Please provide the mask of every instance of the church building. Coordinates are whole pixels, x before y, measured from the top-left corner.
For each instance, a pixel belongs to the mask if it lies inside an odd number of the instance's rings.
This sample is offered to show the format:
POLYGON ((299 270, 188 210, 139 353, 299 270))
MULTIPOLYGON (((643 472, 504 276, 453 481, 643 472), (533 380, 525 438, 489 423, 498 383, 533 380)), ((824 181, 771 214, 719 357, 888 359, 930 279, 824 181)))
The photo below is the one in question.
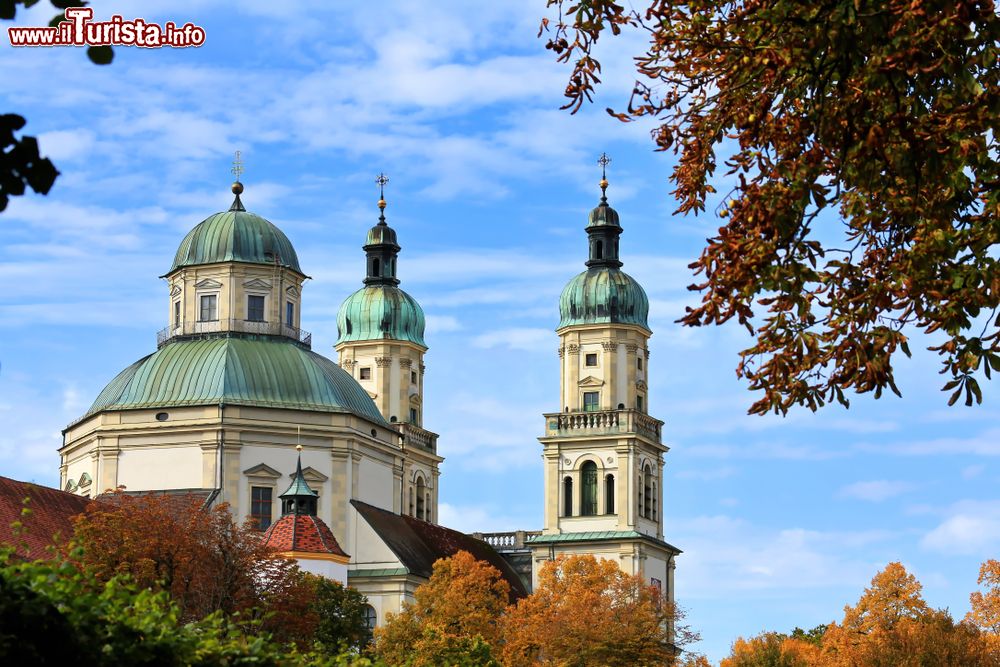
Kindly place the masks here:
POLYGON ((544 416, 544 526, 515 545, 505 534, 465 535, 437 524, 441 457, 437 451, 438 434, 424 428, 424 311, 401 287, 396 267, 401 247, 385 216, 384 175, 379 175, 379 218, 366 236, 363 286, 344 300, 338 314, 337 363, 313 351, 311 335, 301 328, 307 276, 288 237, 275 225, 243 207, 243 184, 233 183, 233 205, 199 223, 183 238, 165 275, 168 324, 156 337, 157 350, 125 368, 101 391, 88 412, 64 429, 60 473, 62 489, 90 497, 123 486, 127 492, 194 493, 213 503, 228 502, 237 521, 252 520, 269 544, 308 570, 346 582, 368 596, 372 625, 400 607, 429 576, 434 561, 463 549, 499 568, 516 598, 528 592, 543 562, 563 553, 589 553, 617 561, 625 571, 640 574, 672 600, 674 559, 680 552, 663 540, 662 495, 663 465, 662 422, 647 414, 648 299, 637 282, 619 269, 619 217, 603 195, 587 226, 590 252, 586 270, 569 282, 560 299, 561 390, 558 411, 544 416))

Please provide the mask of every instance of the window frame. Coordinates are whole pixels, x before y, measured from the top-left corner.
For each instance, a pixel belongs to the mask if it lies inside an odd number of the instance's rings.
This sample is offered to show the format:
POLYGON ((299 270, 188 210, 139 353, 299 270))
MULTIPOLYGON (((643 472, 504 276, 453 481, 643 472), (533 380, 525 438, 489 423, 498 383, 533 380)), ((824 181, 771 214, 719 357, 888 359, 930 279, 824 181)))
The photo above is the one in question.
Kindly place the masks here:
POLYGON ((584 353, 584 363, 585 367, 590 368, 594 368, 598 367, 599 361, 599 355, 595 352, 593 353, 584 353), (593 363, 590 363, 592 359, 593 359, 593 363))
POLYGON ((600 411, 600 391, 588 391, 583 392, 582 403, 584 412, 595 412, 600 411), (588 397, 593 397, 593 401, 588 404, 588 397))
POLYGON ((372 380, 372 367, 359 367, 359 380, 372 380))
POLYGON ((267 312, 266 306, 267 304, 266 295, 258 294, 247 294, 247 301, 246 320, 252 322, 267 322, 266 316, 267 312), (251 306, 251 300, 255 299, 260 299, 260 305, 259 311, 260 317, 258 318, 253 318, 254 310, 251 306))
POLYGON ((218 310, 219 300, 219 293, 202 293, 198 295, 198 322, 215 322, 219 321, 219 314, 218 310), (210 314, 215 316, 208 318, 204 317, 206 311, 205 304, 205 299, 212 299, 212 304, 209 310, 210 314))
POLYGON ((250 511, 249 516, 254 522, 255 528, 262 532, 266 530, 274 523, 274 493, 275 487, 264 485, 251 485, 250 490, 250 511), (257 491, 266 492, 267 500, 259 499, 255 497, 257 491), (265 507, 264 503, 266 503, 267 514, 266 515, 266 525, 262 525, 265 515, 257 510, 261 509, 265 507))
POLYGON ((597 516, 599 507, 598 500, 598 468, 595 462, 588 460, 583 463, 580 468, 580 476, 581 480, 580 489, 580 516, 597 516))

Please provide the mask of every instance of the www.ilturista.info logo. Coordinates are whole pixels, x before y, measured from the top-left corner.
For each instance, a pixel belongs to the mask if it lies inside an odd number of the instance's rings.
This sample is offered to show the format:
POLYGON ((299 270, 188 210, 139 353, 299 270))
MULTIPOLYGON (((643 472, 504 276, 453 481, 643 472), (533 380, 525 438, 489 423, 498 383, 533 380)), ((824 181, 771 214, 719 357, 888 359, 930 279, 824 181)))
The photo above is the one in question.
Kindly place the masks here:
POLYGON ((126 20, 120 15, 113 15, 109 21, 92 21, 93 11, 90 7, 81 8, 65 8, 65 19, 53 27, 8 27, 8 34, 11 45, 15 47, 70 46, 135 46, 147 48, 171 47, 178 48, 201 46, 205 41, 205 30, 189 22, 180 27, 173 22, 167 22, 162 26, 139 19, 126 20))

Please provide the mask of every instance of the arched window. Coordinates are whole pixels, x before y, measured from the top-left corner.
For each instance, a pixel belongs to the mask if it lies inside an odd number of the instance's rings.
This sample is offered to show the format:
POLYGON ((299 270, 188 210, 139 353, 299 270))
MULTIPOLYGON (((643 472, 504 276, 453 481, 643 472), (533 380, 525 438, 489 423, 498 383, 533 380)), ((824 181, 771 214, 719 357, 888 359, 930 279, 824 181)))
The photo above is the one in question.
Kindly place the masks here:
POLYGON ((643 516, 646 518, 651 518, 652 514, 652 472, 649 464, 646 464, 643 469, 643 516))
POLYGON ((377 258, 373 258, 372 263, 372 275, 376 277, 380 276, 380 260, 377 258))
POLYGON ((362 609, 365 627, 367 634, 366 643, 370 642, 373 637, 373 632, 377 625, 377 612, 371 605, 365 604, 362 609))
POLYGON ((410 517, 415 515, 415 501, 414 490, 411 486, 409 492, 409 513, 410 517))
POLYGON ((595 259, 603 259, 603 243, 600 239, 595 242, 595 259))
POLYGON ((614 475, 608 474, 605 478, 605 514, 615 514, 615 484, 614 475))
POLYGON ((651 517, 654 521, 657 520, 658 500, 657 486, 656 481, 653 481, 652 486, 653 495, 652 500, 652 506, 651 517))
POLYGON ((422 476, 418 476, 416 484, 416 517, 419 519, 425 519, 425 484, 422 476))
POLYGON ((581 494, 581 515, 588 516, 593 516, 597 514, 597 465, 592 461, 586 461, 581 468, 582 483, 581 494))
POLYGON ((563 516, 570 517, 573 515, 573 483, 571 477, 567 476, 564 480, 564 500, 563 516))
POLYGON ((431 509, 431 495, 428 490, 425 494, 425 520, 429 522, 433 520, 431 509))

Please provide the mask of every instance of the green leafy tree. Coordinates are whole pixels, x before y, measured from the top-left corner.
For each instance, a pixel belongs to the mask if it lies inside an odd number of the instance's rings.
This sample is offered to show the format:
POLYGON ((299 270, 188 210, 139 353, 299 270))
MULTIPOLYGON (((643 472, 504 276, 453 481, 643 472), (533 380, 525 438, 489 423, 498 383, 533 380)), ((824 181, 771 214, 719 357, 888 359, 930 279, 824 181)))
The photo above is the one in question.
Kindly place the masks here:
POLYGON ((368 599, 354 588, 347 587, 338 582, 322 577, 312 577, 312 582, 315 587, 313 610, 318 618, 314 636, 316 641, 323 646, 326 651, 337 653, 349 650, 360 651, 366 648, 372 638, 367 625, 364 610, 368 599))
POLYGON ((11 549, 0 552, 0 665, 58 665, 73 664, 103 667, 138 665, 215 667, 253 665, 259 667, 370 667, 373 662, 348 654, 333 656, 299 652, 295 646, 274 641, 268 633, 260 631, 249 634, 219 611, 197 621, 183 622, 180 610, 166 592, 140 588, 121 575, 104 582, 67 560, 27 562, 12 560, 11 549))
POLYGON ((591 98, 602 71, 592 52, 599 39, 637 28, 648 37, 648 49, 635 57, 638 79, 627 109, 609 112, 620 120, 653 119, 655 147, 679 155, 671 177, 681 213, 704 213, 709 197, 725 184, 717 214, 721 226, 691 267, 704 278, 690 289, 702 292, 702 302, 679 321, 688 326, 719 324, 735 318, 757 337, 743 352, 736 372, 763 395, 750 407, 750 413, 785 412, 796 404, 815 409, 833 400, 848 406, 848 392, 897 392, 892 362, 898 351, 910 355, 907 336, 915 330, 936 334, 930 349, 941 355, 950 405, 964 396, 966 406, 982 400, 978 378, 1000 370, 1000 273, 996 249, 1000 236, 1000 85, 1000 20, 992 0, 816 0, 655 0, 627 7, 612 0, 549 0, 559 18, 543 21, 550 49, 573 67, 565 95, 573 112, 591 98))

